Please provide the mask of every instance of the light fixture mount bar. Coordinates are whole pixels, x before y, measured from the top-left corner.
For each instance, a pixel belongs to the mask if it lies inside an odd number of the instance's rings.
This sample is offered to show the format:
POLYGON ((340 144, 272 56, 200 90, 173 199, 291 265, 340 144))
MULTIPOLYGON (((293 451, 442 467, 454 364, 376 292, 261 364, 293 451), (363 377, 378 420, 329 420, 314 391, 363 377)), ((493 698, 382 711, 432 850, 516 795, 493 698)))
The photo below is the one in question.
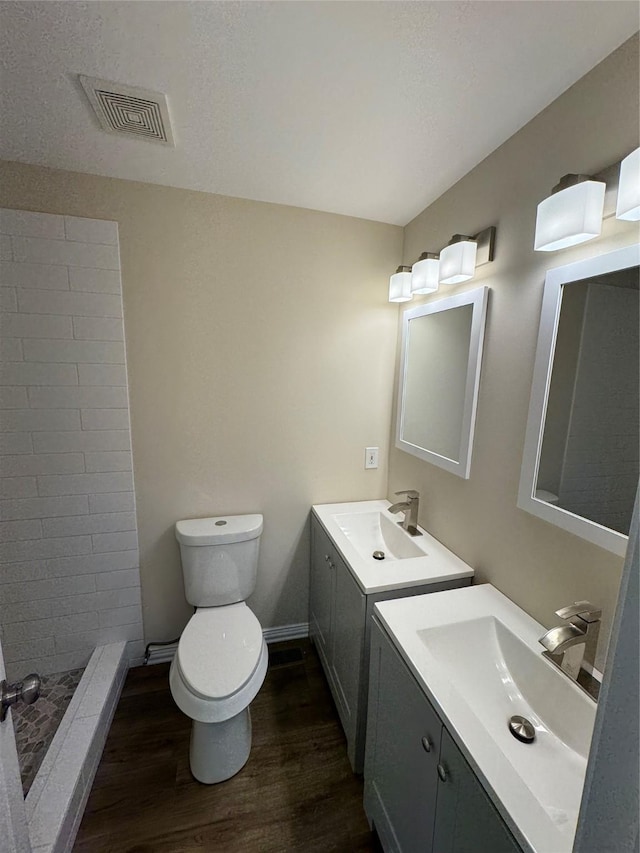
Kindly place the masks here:
POLYGON ((603 213, 603 220, 615 216, 619 184, 620 164, 620 160, 595 175, 593 180, 604 182, 606 184, 603 213))
POLYGON ((592 181, 600 179, 593 176, 584 174, 574 174, 570 173, 563 176, 556 185, 552 188, 552 195, 570 187, 586 181, 592 181))
POLYGON ((477 242, 476 268, 493 261, 495 252, 496 226, 489 226, 472 237, 477 242))

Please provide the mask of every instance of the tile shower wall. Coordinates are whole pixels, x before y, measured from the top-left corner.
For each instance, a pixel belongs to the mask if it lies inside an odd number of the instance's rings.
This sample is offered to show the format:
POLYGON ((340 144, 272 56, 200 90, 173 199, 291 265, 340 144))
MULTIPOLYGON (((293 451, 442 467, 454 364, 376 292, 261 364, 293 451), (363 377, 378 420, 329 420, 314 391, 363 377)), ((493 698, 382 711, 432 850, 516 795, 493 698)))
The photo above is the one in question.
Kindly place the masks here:
POLYGON ((95 645, 126 640, 131 661, 143 654, 138 548, 133 483, 117 222, 113 222, 0 209, 0 620, 2 644, 10 678, 34 669, 47 673, 85 666, 95 645))

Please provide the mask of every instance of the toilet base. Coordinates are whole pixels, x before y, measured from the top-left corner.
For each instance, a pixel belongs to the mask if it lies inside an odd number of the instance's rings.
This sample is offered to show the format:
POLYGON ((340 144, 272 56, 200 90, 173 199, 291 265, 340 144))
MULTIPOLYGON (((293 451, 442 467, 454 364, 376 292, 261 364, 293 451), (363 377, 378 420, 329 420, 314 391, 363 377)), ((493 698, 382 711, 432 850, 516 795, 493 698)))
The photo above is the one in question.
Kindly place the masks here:
POLYGON ((248 707, 238 714, 223 722, 205 723, 193 720, 190 747, 190 766, 193 776, 199 781, 205 784, 213 784, 227 780, 240 771, 249 758, 252 736, 250 711, 248 707))

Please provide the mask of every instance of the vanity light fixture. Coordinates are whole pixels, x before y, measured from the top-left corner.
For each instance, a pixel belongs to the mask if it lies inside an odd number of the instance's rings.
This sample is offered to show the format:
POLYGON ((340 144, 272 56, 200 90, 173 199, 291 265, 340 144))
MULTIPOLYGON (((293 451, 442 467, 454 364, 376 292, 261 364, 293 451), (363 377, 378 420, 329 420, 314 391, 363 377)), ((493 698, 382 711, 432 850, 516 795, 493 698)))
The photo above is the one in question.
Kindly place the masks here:
POLYGON ((440 271, 439 278, 440 284, 449 285, 457 284, 471 279, 475 275, 477 248, 477 242, 473 237, 457 234, 451 238, 449 244, 440 252, 440 271))
POLYGON ((418 261, 413 264, 411 274, 411 294, 428 294, 437 291, 439 287, 439 258, 438 254, 427 252, 423 252, 418 261))
POLYGON ((579 244, 599 236, 601 232, 606 187, 606 183, 586 175, 569 174, 564 176, 554 188, 551 195, 538 204, 534 246, 535 251, 554 251, 579 244))
POLYGON ((441 250, 440 254, 424 252, 412 266, 401 265, 390 278, 389 291, 389 302, 403 302, 411 300, 414 294, 431 294, 438 290, 440 284, 455 284, 469 279, 474 276, 476 268, 494 260, 496 226, 491 226, 470 237, 455 234, 448 246, 441 250), (443 269, 443 262, 448 256, 448 265, 443 269))
POLYGON ((390 276, 389 289, 389 302, 403 302, 411 300, 412 296, 411 289, 411 266, 400 265, 394 274, 390 276))
POLYGON ((638 148, 621 161, 620 168, 616 212, 616 217, 621 220, 636 221, 640 220, 640 148, 638 148))

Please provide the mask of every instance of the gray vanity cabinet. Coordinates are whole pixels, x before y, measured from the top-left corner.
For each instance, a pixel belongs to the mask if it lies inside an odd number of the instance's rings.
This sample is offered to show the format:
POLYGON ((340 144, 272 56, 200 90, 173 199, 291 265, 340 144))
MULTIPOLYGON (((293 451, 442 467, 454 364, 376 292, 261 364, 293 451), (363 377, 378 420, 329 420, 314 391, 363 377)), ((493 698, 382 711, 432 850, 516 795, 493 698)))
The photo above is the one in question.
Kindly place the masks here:
POLYGON ((325 672, 346 735, 350 762, 354 767, 359 703, 359 678, 363 650, 365 611, 365 598, 333 544, 320 525, 315 522, 312 528, 312 567, 310 589, 310 635, 315 645, 325 672))
POLYGON ((334 699, 347 740, 347 753, 354 772, 361 773, 364 767, 365 740, 369 673, 369 641, 373 608, 377 601, 408 596, 469 585, 469 577, 449 581, 370 593, 364 592, 318 519, 311 514, 311 563, 309 617, 309 633, 318 653, 334 699))
POLYGON ((385 853, 523 853, 415 679, 375 618, 371 639, 371 661, 365 768, 364 806, 370 824, 375 827, 385 853))

